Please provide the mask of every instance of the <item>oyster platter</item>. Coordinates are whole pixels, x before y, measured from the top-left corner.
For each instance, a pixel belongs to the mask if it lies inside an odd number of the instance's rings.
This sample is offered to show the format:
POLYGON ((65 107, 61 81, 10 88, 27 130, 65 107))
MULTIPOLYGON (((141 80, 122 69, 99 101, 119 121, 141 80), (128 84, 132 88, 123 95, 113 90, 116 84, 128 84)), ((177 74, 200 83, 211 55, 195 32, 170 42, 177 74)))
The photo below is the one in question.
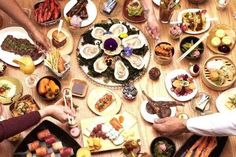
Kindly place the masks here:
POLYGON ((84 74, 88 76, 91 80, 99 84, 112 87, 118 87, 130 81, 134 81, 139 77, 143 75, 149 63, 150 57, 150 50, 148 42, 146 38, 143 33, 134 26, 126 22, 115 20, 111 20, 107 21, 103 21, 102 23, 96 23, 93 27, 83 34, 78 47, 78 58, 79 64, 84 74))

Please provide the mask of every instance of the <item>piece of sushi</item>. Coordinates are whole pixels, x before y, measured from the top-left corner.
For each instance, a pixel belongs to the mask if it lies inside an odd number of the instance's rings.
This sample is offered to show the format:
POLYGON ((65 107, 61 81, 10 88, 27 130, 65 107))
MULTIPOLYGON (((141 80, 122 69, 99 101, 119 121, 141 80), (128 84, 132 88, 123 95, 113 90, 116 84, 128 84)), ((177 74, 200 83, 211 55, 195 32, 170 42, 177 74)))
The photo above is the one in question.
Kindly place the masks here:
POLYGON ((46 155, 47 155, 47 148, 45 147, 40 147, 36 149, 36 156, 42 157, 46 155))
POLYGON ((61 157, 69 157, 75 154, 74 153, 74 152, 72 148, 71 147, 68 147, 60 149, 60 153, 61 157))
POLYGON ((28 144, 27 146, 28 146, 29 151, 33 152, 34 151, 39 147, 40 147, 40 142, 37 140, 33 142, 28 144))
POLYGON ((51 146, 52 144, 56 142, 56 137, 54 135, 50 135, 50 136, 44 139, 46 144, 51 146))
POLYGON ((53 150, 56 152, 63 148, 62 142, 60 141, 53 143, 52 146, 53 150))
POLYGON ((47 129, 40 131, 37 135, 37 136, 39 140, 43 140, 51 135, 50 131, 47 129))

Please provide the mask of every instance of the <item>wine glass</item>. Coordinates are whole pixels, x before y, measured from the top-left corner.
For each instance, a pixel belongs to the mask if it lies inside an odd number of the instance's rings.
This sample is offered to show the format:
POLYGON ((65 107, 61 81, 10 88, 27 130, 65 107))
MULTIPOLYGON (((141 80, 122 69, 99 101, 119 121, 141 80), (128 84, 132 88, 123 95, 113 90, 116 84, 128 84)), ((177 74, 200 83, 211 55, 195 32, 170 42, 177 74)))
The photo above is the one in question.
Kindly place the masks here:
MULTIPOLYGON (((36 86, 38 80, 38 76, 35 74, 33 74, 35 70, 35 66, 33 61, 31 57, 27 55, 22 56, 20 59, 17 60, 14 60, 14 62, 18 64, 20 68, 20 69, 24 74, 28 75, 25 79, 26 86, 27 86, 33 90, 34 89, 32 88, 36 86)), ((32 90, 32 95, 33 93, 33 92, 32 90)))

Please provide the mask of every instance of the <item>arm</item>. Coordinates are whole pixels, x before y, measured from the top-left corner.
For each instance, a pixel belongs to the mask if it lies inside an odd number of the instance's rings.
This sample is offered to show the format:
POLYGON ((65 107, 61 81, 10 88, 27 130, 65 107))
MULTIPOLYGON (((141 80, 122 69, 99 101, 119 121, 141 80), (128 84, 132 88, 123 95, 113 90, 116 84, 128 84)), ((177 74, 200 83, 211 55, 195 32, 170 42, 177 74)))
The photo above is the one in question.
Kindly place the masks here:
POLYGON ((147 20, 147 29, 149 33, 152 37, 154 39, 159 39, 159 27, 155 14, 153 7, 152 0, 141 0, 142 2, 143 7, 144 9, 144 13, 147 20))
POLYGON ((44 41, 47 41, 45 37, 43 35, 37 28, 34 24, 27 16, 15 0, 0 0, 0 9, 2 10, 15 20, 18 23, 23 27, 27 30, 26 31, 31 33, 33 38, 40 44, 44 46, 44 48, 48 49, 49 47, 48 43, 44 41))
POLYGON ((74 116, 70 110, 61 105, 51 105, 41 110, 32 112, 24 115, 6 120, 0 122, 0 142, 25 130, 37 124, 40 120, 40 119, 45 117, 50 116, 58 120, 63 123, 67 121, 67 114, 74 116))

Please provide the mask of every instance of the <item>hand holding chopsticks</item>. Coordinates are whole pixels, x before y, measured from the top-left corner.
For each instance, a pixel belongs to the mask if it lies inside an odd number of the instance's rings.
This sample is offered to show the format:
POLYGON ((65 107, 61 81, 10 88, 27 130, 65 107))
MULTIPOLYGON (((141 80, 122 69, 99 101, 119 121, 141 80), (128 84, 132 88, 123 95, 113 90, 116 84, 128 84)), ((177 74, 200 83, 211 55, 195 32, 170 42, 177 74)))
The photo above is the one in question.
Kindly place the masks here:
MULTIPOLYGON (((72 93, 70 89, 69 88, 65 88, 63 91, 63 96, 65 108, 70 109, 74 115, 76 112, 76 111, 73 105, 72 97, 72 93)), ((71 116, 72 115, 67 114, 68 122, 69 125, 74 125, 75 123, 75 117, 71 116)))

